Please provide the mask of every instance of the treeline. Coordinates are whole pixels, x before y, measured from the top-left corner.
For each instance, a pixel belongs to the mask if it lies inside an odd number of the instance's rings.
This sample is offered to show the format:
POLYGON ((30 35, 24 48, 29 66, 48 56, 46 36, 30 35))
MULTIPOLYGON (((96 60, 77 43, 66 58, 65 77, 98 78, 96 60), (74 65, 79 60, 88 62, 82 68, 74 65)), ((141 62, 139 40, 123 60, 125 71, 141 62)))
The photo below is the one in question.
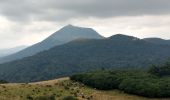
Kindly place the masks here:
POLYGON ((2 80, 0 80, 0 84, 8 83, 8 81, 2 80))
POLYGON ((170 74, 170 70, 167 70, 170 66, 166 66, 168 65, 166 64, 160 67, 156 66, 153 69, 153 67, 148 71, 129 70, 106 71, 98 71, 85 73, 81 74, 77 74, 70 77, 71 79, 72 80, 80 82, 91 87, 96 88, 102 90, 107 90, 118 89, 123 91, 127 93, 134 94, 147 97, 170 97, 170 78, 167 73, 168 71, 170 74), (155 68, 160 70, 155 72, 155 68), (161 78, 160 76, 161 73, 161 78), (164 72, 165 70, 165 74, 164 72))

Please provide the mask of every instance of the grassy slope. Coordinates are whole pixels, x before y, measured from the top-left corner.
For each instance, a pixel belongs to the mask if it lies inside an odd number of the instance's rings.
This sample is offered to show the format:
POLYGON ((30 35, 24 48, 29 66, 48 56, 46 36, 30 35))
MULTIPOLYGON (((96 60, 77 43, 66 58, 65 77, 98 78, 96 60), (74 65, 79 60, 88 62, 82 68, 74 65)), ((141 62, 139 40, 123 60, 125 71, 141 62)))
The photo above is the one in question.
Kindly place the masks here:
POLYGON ((8 84, 0 85, 0 100, 27 100, 27 97, 31 97, 30 96, 34 98, 38 96, 49 95, 53 95, 55 96, 57 100, 61 100, 63 97, 72 95, 73 96, 77 95, 77 97, 81 100, 88 100, 84 98, 92 98, 89 100, 170 100, 170 99, 152 99, 136 96, 123 93, 117 90, 109 91, 101 91, 93 89, 92 89, 81 84, 70 81, 69 78, 62 78, 60 79, 48 81, 40 82, 26 84, 24 83, 18 84, 12 83, 14 84, 8 84))

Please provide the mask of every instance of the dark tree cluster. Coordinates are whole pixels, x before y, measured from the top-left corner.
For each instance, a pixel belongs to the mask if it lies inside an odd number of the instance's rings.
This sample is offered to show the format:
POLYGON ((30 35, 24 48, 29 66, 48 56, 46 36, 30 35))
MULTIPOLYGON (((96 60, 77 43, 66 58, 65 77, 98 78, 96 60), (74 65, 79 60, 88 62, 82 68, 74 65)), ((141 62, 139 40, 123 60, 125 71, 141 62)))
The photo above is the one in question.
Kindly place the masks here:
POLYGON ((154 75, 162 77, 163 76, 170 76, 170 63, 167 63, 161 66, 158 66, 154 65, 150 68, 149 73, 153 74, 154 75))
POLYGON ((77 74, 70 77, 71 79, 71 80, 80 82, 90 87, 102 90, 107 90, 118 89, 123 91, 127 93, 134 94, 147 97, 161 97, 159 98, 166 97, 170 97, 170 78, 169 76, 163 77, 159 77, 150 73, 146 72, 148 71, 129 70, 125 71, 121 70, 117 71, 98 71, 85 73, 81 74, 77 74))
POLYGON ((4 80, 0 80, 0 84, 8 83, 8 82, 4 80))

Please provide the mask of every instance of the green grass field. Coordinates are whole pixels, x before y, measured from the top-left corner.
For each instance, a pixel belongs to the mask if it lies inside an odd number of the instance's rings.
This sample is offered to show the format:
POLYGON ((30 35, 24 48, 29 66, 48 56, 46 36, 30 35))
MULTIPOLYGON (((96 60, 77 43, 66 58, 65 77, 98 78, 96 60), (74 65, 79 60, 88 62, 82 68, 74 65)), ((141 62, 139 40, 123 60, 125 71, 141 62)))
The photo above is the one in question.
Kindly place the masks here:
POLYGON ((170 98, 160 99, 153 99, 126 94, 122 92, 117 90, 107 91, 101 91, 87 87, 82 84, 74 82, 73 82, 67 78, 63 78, 59 79, 53 80, 48 81, 31 83, 24 83, 16 84, 18 83, 1 84, 0 87, 0 100, 37 100, 36 98, 43 96, 52 96, 56 98, 56 100, 62 100, 64 97, 69 96, 73 96, 79 99, 80 100, 170 100, 170 98))

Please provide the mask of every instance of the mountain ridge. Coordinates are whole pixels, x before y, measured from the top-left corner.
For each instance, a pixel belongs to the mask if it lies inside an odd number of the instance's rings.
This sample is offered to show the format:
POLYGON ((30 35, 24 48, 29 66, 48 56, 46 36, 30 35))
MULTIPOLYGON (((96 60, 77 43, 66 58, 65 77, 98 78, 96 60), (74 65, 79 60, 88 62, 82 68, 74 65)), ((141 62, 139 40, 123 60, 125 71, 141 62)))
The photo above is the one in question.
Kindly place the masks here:
POLYGON ((94 30, 90 28, 77 27, 72 25, 68 25, 64 27, 54 33, 48 37, 44 40, 25 49, 19 52, 0 59, 0 63, 3 63, 16 60, 21 59, 25 57, 32 56, 37 53, 42 51, 47 50, 55 46, 64 44, 71 41, 79 38, 100 39, 105 38, 103 37, 98 33, 94 30))
POLYGON ((20 51, 26 48, 28 46, 23 45, 22 46, 12 47, 14 48, 10 48, 6 49, 8 48, 4 49, 0 49, 0 57, 4 57, 15 53, 20 51))
POLYGON ((170 40, 166 40, 161 38, 146 38, 142 39, 144 40, 151 43, 162 45, 170 45, 170 40))

